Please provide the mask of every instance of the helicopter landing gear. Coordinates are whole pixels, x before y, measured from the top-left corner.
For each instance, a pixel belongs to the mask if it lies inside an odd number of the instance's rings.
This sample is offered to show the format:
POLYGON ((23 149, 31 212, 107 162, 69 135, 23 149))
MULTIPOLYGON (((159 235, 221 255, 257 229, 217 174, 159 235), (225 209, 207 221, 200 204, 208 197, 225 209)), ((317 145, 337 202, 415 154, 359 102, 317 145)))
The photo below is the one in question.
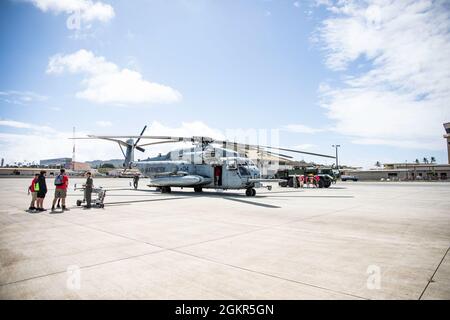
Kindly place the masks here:
POLYGON ((256 190, 253 188, 250 188, 246 189, 246 196, 256 196, 256 190))
POLYGON ((194 192, 199 193, 203 192, 202 191, 202 187, 194 187, 194 192))
POLYGON ((171 188, 169 187, 161 187, 161 193, 171 193, 171 188))

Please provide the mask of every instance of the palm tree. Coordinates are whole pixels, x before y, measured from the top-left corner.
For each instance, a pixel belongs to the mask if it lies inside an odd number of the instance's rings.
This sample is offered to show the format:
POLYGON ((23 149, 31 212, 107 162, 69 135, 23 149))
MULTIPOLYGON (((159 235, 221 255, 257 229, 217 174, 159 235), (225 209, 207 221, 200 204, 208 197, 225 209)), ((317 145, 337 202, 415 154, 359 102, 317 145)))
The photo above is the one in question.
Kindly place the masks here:
POLYGON ((432 156, 430 159, 430 161, 431 163, 435 163, 436 161, 435 157, 432 156))
POLYGON ((423 163, 429 163, 428 158, 424 157, 423 159, 423 163))
POLYGON ((378 160, 375 164, 376 167, 381 167, 381 164, 378 160))
POLYGON ((421 163, 420 162, 419 159, 416 159, 415 162, 417 164, 421 163))

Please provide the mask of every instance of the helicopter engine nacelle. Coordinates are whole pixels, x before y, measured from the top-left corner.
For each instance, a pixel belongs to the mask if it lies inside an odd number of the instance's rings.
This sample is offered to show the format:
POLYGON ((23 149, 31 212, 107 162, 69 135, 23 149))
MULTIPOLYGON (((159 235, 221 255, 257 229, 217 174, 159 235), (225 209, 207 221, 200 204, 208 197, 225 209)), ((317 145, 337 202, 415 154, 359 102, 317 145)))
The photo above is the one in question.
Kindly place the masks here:
POLYGON ((200 151, 195 151, 193 152, 185 152, 178 157, 178 160, 185 161, 196 164, 202 164, 204 160, 206 160, 203 153, 200 151))
POLYGON ((211 183, 212 179, 210 178, 197 175, 187 175, 183 176, 174 176, 156 177, 151 179, 150 184, 155 186, 162 187, 166 186, 179 187, 187 187, 192 186, 205 185, 211 183))

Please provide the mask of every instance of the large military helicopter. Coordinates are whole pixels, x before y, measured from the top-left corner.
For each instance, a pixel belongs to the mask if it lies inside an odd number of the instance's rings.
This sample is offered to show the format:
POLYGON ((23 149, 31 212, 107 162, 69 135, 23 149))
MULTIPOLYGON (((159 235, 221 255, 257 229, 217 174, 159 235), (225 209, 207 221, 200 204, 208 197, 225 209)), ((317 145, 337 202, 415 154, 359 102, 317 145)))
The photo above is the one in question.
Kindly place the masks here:
POLYGON ((274 152, 269 150, 285 151, 330 158, 334 158, 333 156, 277 147, 255 145, 238 143, 201 136, 186 137, 166 136, 144 136, 146 125, 139 136, 105 136, 89 135, 84 138, 73 138, 77 139, 100 139, 118 143, 125 159, 124 164, 124 169, 137 168, 142 174, 150 179, 148 186, 159 188, 162 193, 170 193, 172 187, 193 188, 195 192, 201 192, 205 188, 226 190, 231 189, 246 189, 246 196, 256 196, 256 188, 263 187, 262 182, 273 182, 278 180, 261 178, 261 171, 253 161, 244 155, 251 150, 256 151, 260 156, 269 155, 274 156, 284 160, 292 158, 291 156, 274 152), (145 152, 144 146, 172 143, 178 143, 185 142, 192 143, 193 147, 177 149, 166 154, 144 160, 134 161, 134 150, 145 152), (138 144, 142 139, 159 140, 152 142, 138 144))

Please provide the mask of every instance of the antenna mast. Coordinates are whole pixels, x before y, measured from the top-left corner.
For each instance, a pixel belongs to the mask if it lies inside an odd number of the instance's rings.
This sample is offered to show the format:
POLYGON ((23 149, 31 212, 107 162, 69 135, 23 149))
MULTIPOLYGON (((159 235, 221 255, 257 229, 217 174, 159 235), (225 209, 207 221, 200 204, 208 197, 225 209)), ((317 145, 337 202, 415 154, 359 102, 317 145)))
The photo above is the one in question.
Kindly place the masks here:
POLYGON ((75 125, 73 128, 73 144, 72 161, 72 170, 75 171, 75 149, 76 151, 75 144, 75 125))

